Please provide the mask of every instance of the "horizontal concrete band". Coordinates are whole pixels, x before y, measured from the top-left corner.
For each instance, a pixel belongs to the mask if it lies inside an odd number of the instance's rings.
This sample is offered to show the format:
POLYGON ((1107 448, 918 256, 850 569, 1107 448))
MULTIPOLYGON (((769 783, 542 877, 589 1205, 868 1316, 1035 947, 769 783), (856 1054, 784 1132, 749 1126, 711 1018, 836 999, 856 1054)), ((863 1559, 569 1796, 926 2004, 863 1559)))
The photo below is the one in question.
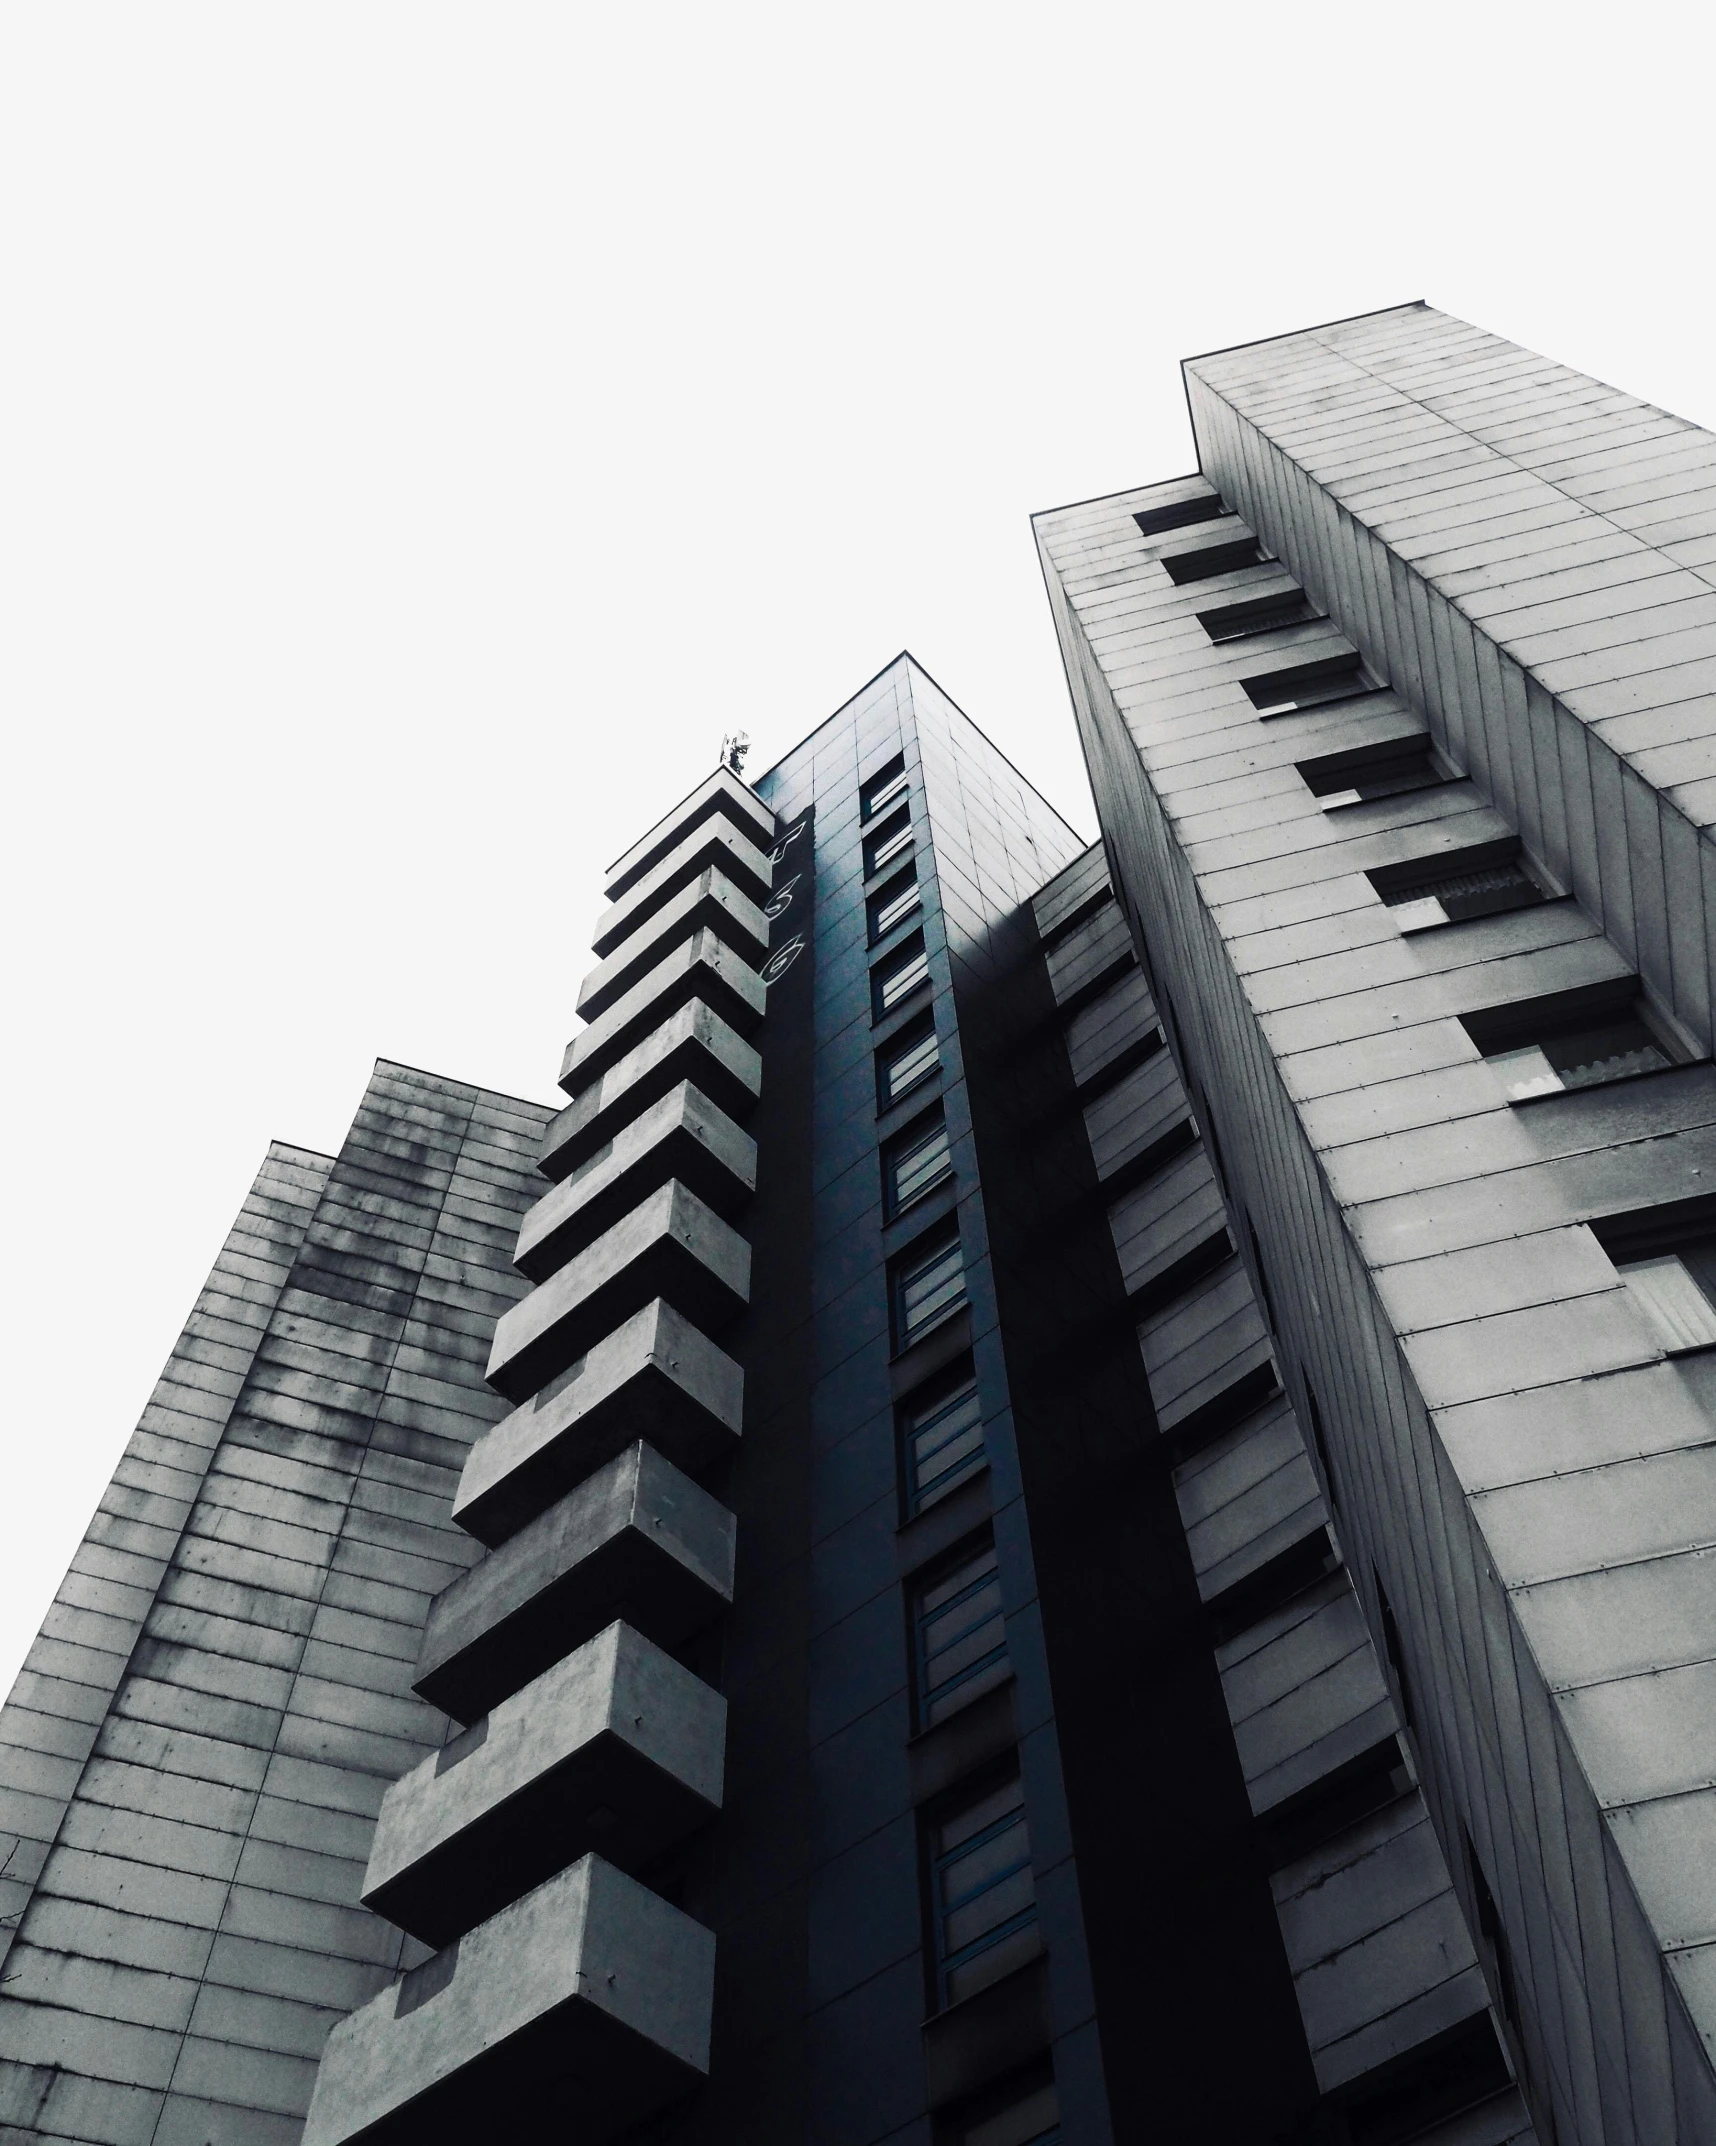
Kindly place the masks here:
POLYGON ((608 869, 604 890, 609 901, 618 902, 696 828, 716 817, 724 818, 760 848, 771 849, 776 839, 776 816, 740 779, 723 766, 715 771, 608 869))
POLYGON ((592 936, 592 951, 604 960, 656 913, 661 906, 710 866, 716 866, 751 902, 767 904, 772 886, 774 867, 767 846, 760 847, 725 817, 714 817, 695 827, 617 901, 605 907, 592 936))
POLYGON ((383 1799, 361 1898, 366 1905, 430 1945, 446 1945, 593 1848, 618 1867, 638 1871, 708 1819, 721 1802, 726 1700, 629 1625, 616 1621, 492 1710, 470 1729, 394 1783, 383 1799))
POLYGON ((574 1488, 436 1597, 425 1628, 414 1687, 421 1696, 462 1722, 472 1722, 619 1616, 662 1646, 675 1647, 731 1603, 735 1528, 732 1514, 651 1446, 638 1440, 574 1488))
POLYGON ((743 959, 758 966, 767 953, 769 922, 761 909, 713 864, 682 888, 584 978, 575 1007, 581 1019, 591 1020, 622 996, 675 945, 704 928, 726 943, 743 959))
POLYGON ((676 1178, 719 1215, 732 1216, 756 1189, 756 1143, 690 1082, 683 1082, 623 1127, 531 1208, 521 1225, 514 1265, 534 1280, 544 1280, 665 1183, 676 1178))
POLYGON ((758 973, 712 932, 703 927, 669 953, 567 1045, 558 1083, 569 1094, 580 1093, 631 1051, 689 999, 700 998, 742 1035, 752 1034, 764 1019, 767 990, 758 973))
POLYGON ((641 1436, 680 1467, 697 1470, 732 1448, 741 1431, 744 1382, 742 1368, 668 1303, 657 1298, 643 1307, 568 1368, 559 1379, 493 1426, 469 1451, 454 1504, 453 1517, 468 1533, 491 1545, 503 1542, 552 1505, 564 1493, 641 1436))
POLYGON ((471 2146, 471 2141, 571 2134, 598 2145, 681 2095, 707 2073, 715 1943, 712 1934, 597 1855, 586 1855, 335 2026, 326 2046, 303 2136, 303 2146, 471 2146))
POLYGON ((681 1004, 650 1033, 581 1092, 553 1119, 545 1135, 538 1166, 544 1175, 558 1182, 584 1163, 624 1125, 685 1079, 733 1119, 747 1118, 761 1090, 761 1055, 704 1001, 694 997, 681 1004))
POLYGON ((700 1327, 717 1329, 745 1306, 750 1290, 750 1248, 744 1239, 687 1188, 675 1181, 662 1186, 498 1321, 486 1377, 506 1397, 518 1402, 539 1389, 658 1295, 663 1296, 700 1327))

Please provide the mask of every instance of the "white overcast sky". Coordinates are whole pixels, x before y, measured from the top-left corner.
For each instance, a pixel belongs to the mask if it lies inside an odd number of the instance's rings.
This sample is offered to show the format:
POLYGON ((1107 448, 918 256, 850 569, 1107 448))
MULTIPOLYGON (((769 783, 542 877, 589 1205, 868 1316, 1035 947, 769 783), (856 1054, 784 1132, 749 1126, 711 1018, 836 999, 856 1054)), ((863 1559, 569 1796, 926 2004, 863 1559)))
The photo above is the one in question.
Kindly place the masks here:
POLYGON ((1713 424, 1708 9, 1187 5, 631 6, 13 0, 0 11, 0 688, 8 720, 7 1404, 0 1512, 0 1689, 9 1682, 270 1137, 336 1147, 377 1054, 546 1100, 570 1021, 603 862, 711 764, 724 729, 747 728, 761 769, 906 646, 1082 828, 1092 823, 1027 522, 1031 510, 1183 472, 1194 464, 1176 362, 1182 355, 1420 297, 1713 424))

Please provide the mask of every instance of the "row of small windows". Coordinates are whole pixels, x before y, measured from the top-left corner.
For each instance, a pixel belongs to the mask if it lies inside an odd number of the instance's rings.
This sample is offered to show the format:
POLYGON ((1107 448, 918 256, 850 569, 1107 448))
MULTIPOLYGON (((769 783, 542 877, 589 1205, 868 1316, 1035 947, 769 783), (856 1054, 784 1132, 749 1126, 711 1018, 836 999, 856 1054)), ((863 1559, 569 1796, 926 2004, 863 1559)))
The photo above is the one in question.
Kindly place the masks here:
MULTIPOLYGON (((943 2009, 1002 1977, 1040 1950, 1022 1785, 1015 1773, 955 1794, 926 1815, 923 1830, 935 2003, 943 2009)), ((915 1727, 927 1731, 1010 1678, 995 1545, 971 1538, 909 1586, 908 1597, 915 1727)), ((902 1509, 907 1521, 977 1476, 986 1465, 979 1389, 968 1353, 901 1402, 897 1415, 902 1509)), ((878 771, 861 788, 865 880, 901 866, 866 898, 867 941, 877 947, 921 909, 907 772, 902 757, 878 771)), ((891 1343, 897 1357, 941 1327, 967 1303, 967 1276, 957 1218, 934 1225, 888 1263, 887 1274, 891 1343)), ((884 1222, 892 1222, 955 1178, 944 1108, 935 1102, 881 1145, 884 1222)), ((983 2106, 959 2130, 960 2146, 1059 2146, 1058 2105, 1052 2079, 1043 2075, 983 2106)), ((931 1011, 884 1042, 876 1056, 877 1109, 886 1113, 934 1081, 944 1063, 931 1011)), ((930 981, 927 952, 921 930, 877 960, 871 970, 872 1016, 879 1021, 903 1007, 930 981)))
MULTIPOLYGON (((1610 1004, 1572 1007, 1543 1002, 1466 1017, 1467 1030, 1500 1077, 1509 1100, 1517 1102, 1667 1069, 1691 1055, 1644 1001, 1635 978, 1609 990, 1610 1004)), ((1525 857, 1516 838, 1371 871, 1369 878, 1403 934, 1523 909, 1563 894, 1525 857)), ((1422 732, 1301 760, 1295 769, 1326 814, 1461 780, 1422 732)), ((1238 682, 1262 717, 1280 716, 1386 691, 1353 650, 1253 675, 1238 682)), ((1195 614, 1213 643, 1222 643, 1316 617, 1304 592, 1294 589, 1213 608, 1195 614)), ((1160 563, 1178 583, 1262 561, 1238 541, 1165 558, 1160 563)), ((1220 502, 1151 511, 1200 520, 1215 518, 1220 502)), ((1180 526, 1177 518, 1150 527, 1180 526)))

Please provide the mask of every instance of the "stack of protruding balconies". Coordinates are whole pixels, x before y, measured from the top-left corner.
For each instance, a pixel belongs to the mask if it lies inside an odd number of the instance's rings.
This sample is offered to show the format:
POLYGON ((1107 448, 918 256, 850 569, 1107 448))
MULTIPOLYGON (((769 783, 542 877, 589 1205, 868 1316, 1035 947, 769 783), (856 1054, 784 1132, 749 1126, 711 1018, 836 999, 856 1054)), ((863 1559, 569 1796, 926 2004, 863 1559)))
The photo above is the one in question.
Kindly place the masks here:
POLYGON ((733 1223, 755 1186, 756 1147, 741 1125, 758 1095, 774 815, 723 767, 613 868, 562 1084, 573 1098, 549 1129, 540 1166, 553 1185, 524 1219, 515 1261, 537 1286, 497 1323, 488 1378, 516 1406, 471 1449, 453 1515, 489 1552, 434 1601, 425 1629, 415 1689, 465 1728, 386 1793, 365 1880, 364 1902, 436 1951, 332 2032, 306 2127, 306 2146, 530 2136, 546 2122, 590 2142, 611 2137, 696 2085, 708 2069, 714 1937, 661 1894, 680 1845, 720 1809, 726 1702, 686 1664, 732 1597, 734 1518, 699 1482, 740 1436, 743 1373, 713 1337, 749 1300, 750 1248, 733 1223))

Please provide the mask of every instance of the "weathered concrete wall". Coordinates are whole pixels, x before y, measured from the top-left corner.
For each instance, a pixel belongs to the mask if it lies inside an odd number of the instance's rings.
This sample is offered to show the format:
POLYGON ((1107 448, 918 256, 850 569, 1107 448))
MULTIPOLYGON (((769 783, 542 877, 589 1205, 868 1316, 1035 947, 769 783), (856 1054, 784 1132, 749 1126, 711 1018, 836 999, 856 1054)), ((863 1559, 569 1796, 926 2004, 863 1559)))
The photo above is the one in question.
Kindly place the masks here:
POLYGON ((332 2024, 422 1952, 357 1904, 375 1812, 388 1782, 442 1742, 447 1723, 408 1689, 429 1598, 477 1554, 449 1512, 465 1449, 505 1408, 482 1381, 492 1320, 521 1293, 508 1263, 519 1216, 541 1185, 531 1166, 550 1111, 399 1066, 380 1064, 337 1159, 272 1149, 0 1721, 15 1894, 0 2011, 0 2124, 6 2136, 133 2146, 290 2146, 299 2136, 323 2039, 332 2024))

